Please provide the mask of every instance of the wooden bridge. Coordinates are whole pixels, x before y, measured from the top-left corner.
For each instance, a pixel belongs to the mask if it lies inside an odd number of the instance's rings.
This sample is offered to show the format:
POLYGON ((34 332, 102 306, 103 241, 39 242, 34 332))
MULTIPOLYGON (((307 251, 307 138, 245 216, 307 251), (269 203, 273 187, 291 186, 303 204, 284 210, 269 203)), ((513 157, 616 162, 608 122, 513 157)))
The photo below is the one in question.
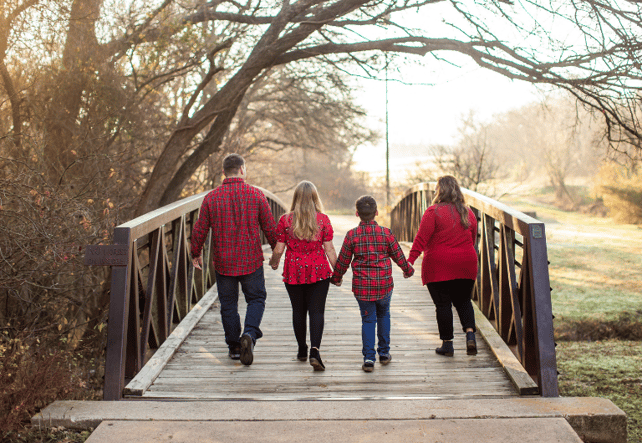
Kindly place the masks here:
MULTIPOLYGON (((124 392, 126 397, 189 399, 232 399, 277 400, 394 398, 445 398, 513 396, 518 393, 485 341, 481 339, 478 356, 466 356, 464 333, 459 330, 455 339, 456 353, 454 358, 441 357, 433 351, 440 343, 432 302, 419 277, 405 280, 398 269, 393 270, 396 283, 391 308, 393 362, 386 366, 377 365, 376 373, 368 374, 361 371, 361 317, 347 277, 346 284, 338 288, 331 286, 326 306, 326 321, 321 351, 327 368, 325 372, 314 372, 309 364, 296 359, 297 346, 292 327, 290 302, 281 278, 281 270, 273 271, 266 263, 265 268, 268 297, 262 327, 265 336, 256 343, 254 363, 249 368, 228 358, 215 291, 210 291, 204 301, 203 316, 190 322, 194 326, 184 340, 177 339, 160 352, 150 366, 156 369, 143 371, 126 386, 124 392)), ((357 225, 356 217, 332 217, 334 227, 357 225)), ((340 229, 335 239, 335 247, 340 249, 345 229, 340 229)))
MULTIPOLYGON (((315 373, 308 363, 296 360, 297 347, 292 330, 290 304, 279 271, 265 270, 268 296, 262 326, 264 337, 257 342, 253 365, 245 366, 228 358, 218 307, 214 275, 206 246, 203 271, 193 269, 188 255, 190 235, 205 193, 175 203, 114 228, 114 245, 87 248, 86 264, 110 264, 112 271, 104 400, 135 400, 139 401, 56 401, 31 419, 34 425, 96 429, 86 442, 257 442, 295 442, 311 438, 318 442, 359 441, 489 442, 512 441, 539 443, 588 441, 626 443, 626 415, 607 399, 558 398, 557 378, 544 223, 476 193, 464 191, 479 223, 478 249, 480 264, 474 294, 479 354, 467 356, 463 332, 455 327, 455 357, 441 357, 433 351, 440 343, 432 302, 418 275, 406 280, 394 267, 395 286, 391 306, 391 365, 376 364, 373 374, 361 371, 360 313, 350 289, 350 274, 339 289, 331 285, 326 307, 325 328, 321 351, 327 370, 315 373)), ((423 183, 409 189, 391 213, 391 227, 407 253, 432 194, 432 185, 423 183)), ((355 217, 331 217, 335 231, 334 246, 339 249, 345 233, 359 222, 355 217)), ((277 197, 264 190, 276 219, 287 210, 277 197)))
MULTIPOLYGON (((534 394, 552 398, 558 395, 544 224, 483 196, 467 191, 467 199, 480 222, 479 239, 480 272, 474 293, 478 314, 480 353, 476 356, 465 355, 463 332, 455 336, 456 357, 449 359, 433 353, 439 342, 433 304, 418 275, 406 281, 395 269, 395 289, 391 308, 393 365, 378 366, 374 375, 361 372, 360 314, 348 284, 338 288, 332 286, 328 297, 325 332, 321 351, 328 370, 315 374, 309 365, 297 361, 289 301, 280 274, 266 267, 267 303, 263 322, 264 336, 257 344, 255 362, 250 368, 228 358, 217 303, 209 250, 204 251, 205 268, 201 272, 191 267, 188 252, 190 234, 204 194, 197 195, 128 222, 114 229, 114 245, 129 259, 113 267, 104 399, 113 400, 127 397, 190 399, 321 399, 344 398, 447 398, 512 396, 534 394)), ((431 184, 421 184, 409 189, 392 212, 392 230, 401 242, 412 241, 422 215, 432 196, 431 184)), ((359 224, 357 218, 335 218, 335 247, 339 250, 346 230, 359 224)), ((264 190, 276 219, 287 210, 277 197, 264 190)))

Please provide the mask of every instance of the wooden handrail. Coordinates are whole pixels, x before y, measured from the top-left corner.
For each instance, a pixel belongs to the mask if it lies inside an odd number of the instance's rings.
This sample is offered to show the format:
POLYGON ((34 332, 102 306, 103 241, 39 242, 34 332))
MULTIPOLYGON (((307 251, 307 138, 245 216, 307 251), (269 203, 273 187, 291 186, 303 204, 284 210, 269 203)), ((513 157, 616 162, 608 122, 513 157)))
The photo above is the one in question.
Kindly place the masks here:
MULTIPOLYGON (((165 340, 176 326, 215 282, 215 274, 212 268, 210 235, 203 245, 203 270, 199 271, 192 266, 189 251, 191 235, 202 201, 208 192, 203 192, 155 210, 116 227, 113 236, 113 245, 88 247, 85 262, 89 264, 103 264, 112 266, 105 372, 104 400, 117 400, 122 398, 125 381, 134 377, 153 353, 165 340), (90 260, 87 256, 91 251, 96 255, 90 260), (108 256, 117 253, 118 257, 108 256)), ((258 188, 266 195, 275 221, 288 210, 280 199, 266 189, 258 188)), ((262 244, 268 243, 262 234, 262 244)))
MULTIPOLYGON (((544 223, 492 199, 467 189, 462 189, 467 203, 475 214, 479 223, 477 248, 479 261, 479 271, 472 298, 539 387, 539 394, 545 397, 558 397, 557 367, 553 331, 553 321, 545 230, 544 223)), ((412 242, 419 228, 420 221, 434 194, 434 183, 420 183, 408 189, 393 208, 391 212, 391 229, 399 241, 412 242)))

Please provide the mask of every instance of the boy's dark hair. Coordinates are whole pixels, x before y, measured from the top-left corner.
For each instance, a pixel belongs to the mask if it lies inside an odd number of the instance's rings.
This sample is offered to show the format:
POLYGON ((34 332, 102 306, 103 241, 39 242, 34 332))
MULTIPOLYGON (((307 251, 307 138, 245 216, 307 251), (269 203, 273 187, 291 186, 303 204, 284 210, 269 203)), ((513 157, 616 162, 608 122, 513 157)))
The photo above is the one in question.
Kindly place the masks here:
POLYGON ((245 165, 245 161, 241 155, 235 153, 231 153, 226 156, 223 161, 223 171, 226 176, 231 174, 233 175, 238 174, 241 167, 245 165))
POLYGON ((377 205, 376 201, 372 196, 368 195, 364 195, 356 200, 356 209, 361 220, 364 221, 370 221, 374 219, 377 211, 377 205))

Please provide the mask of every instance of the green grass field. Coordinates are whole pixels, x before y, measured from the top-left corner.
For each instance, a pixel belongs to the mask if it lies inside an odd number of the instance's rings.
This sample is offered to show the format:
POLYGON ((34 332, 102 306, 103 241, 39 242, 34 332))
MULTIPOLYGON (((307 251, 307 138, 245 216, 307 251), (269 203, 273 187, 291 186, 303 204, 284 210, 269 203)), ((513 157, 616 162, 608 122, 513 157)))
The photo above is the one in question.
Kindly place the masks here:
MULTIPOLYGON (((536 217, 545 223, 550 265, 549 269, 552 291, 552 299, 556 333, 568 329, 570 325, 583 325, 583 331, 600 336, 601 331, 614 330, 603 326, 627 322, 622 329, 639 333, 642 328, 642 228, 637 226, 617 224, 611 219, 557 210, 547 206, 518 200, 508 203, 524 211, 536 211, 536 217)), ((628 419, 629 442, 642 442, 642 342, 613 338, 606 340, 565 341, 558 336, 557 352, 560 390, 562 396, 591 396, 608 398, 627 413, 628 419)))

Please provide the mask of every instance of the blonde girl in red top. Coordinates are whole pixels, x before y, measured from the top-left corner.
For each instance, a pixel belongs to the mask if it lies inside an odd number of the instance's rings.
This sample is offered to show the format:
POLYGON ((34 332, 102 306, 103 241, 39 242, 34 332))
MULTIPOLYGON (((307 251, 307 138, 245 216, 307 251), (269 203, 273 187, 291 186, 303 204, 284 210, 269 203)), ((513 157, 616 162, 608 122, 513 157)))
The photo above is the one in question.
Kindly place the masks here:
POLYGON ((309 361, 316 372, 326 370, 319 352, 324 326, 324 311, 331 275, 337 259, 337 255, 332 242, 333 230, 328 216, 323 213, 323 208, 316 187, 310 181, 302 181, 296 186, 290 212, 281 217, 277 226, 277 243, 269 263, 273 270, 278 268, 281 256, 286 251, 283 269, 283 280, 291 302, 293 327, 298 346, 297 358, 301 361, 308 360, 308 348, 306 338, 306 316, 310 317, 310 345, 309 361))
POLYGON ((452 305, 456 307, 467 341, 467 354, 473 355, 477 354, 475 335, 475 321, 471 298, 471 293, 477 277, 478 263, 475 247, 477 236, 477 220, 473 212, 466 204, 462 193, 456 179, 451 176, 442 176, 438 180, 432 205, 424 213, 410 252, 408 261, 413 265, 420 254, 424 254, 422 265, 422 284, 426 285, 436 307, 436 314, 442 346, 435 350, 439 355, 453 356, 453 324, 452 305))

